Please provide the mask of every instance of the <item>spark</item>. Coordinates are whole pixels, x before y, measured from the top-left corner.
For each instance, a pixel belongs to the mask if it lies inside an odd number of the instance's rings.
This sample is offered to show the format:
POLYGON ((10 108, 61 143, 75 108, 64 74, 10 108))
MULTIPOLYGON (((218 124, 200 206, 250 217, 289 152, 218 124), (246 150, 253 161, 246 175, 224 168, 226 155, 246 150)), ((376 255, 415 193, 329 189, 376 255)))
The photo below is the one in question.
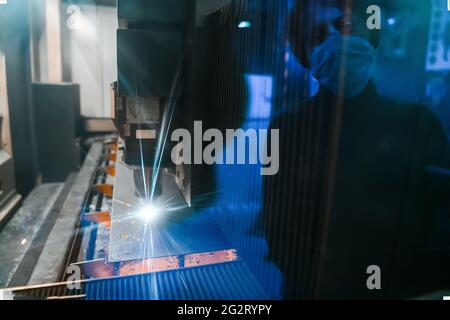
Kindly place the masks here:
POLYGON ((161 210, 157 207, 153 205, 147 205, 143 207, 138 211, 138 216, 146 222, 148 223, 152 223, 158 221, 161 216, 161 210))

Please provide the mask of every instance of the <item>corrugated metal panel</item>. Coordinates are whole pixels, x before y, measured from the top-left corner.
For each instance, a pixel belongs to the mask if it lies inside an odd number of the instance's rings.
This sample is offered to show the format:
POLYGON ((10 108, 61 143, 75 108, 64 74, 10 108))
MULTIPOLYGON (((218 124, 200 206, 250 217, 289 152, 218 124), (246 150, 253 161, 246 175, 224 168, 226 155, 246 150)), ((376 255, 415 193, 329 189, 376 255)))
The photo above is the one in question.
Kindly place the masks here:
POLYGON ((157 273, 88 282, 85 286, 86 300, 245 300, 268 299, 261 287, 243 261, 237 261, 229 263, 157 273))

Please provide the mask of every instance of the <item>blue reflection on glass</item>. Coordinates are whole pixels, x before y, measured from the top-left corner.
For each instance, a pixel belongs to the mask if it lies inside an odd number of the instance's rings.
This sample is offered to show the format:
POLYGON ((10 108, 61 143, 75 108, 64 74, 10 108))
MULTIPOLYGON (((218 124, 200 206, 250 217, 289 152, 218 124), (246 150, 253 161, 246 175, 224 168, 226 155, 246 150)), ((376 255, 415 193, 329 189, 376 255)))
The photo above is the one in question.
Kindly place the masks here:
MULTIPOLYGON (((271 299, 281 299, 281 291, 283 276, 275 265, 267 260, 268 246, 264 237, 253 232, 259 215, 263 212, 263 195, 262 184, 263 178, 260 173, 261 164, 257 165, 216 165, 215 171, 218 193, 211 211, 229 240, 238 251, 239 256, 245 260, 248 266, 271 299)), ((244 76, 249 92, 248 108, 245 121, 242 125, 242 130, 253 129, 257 130, 268 129, 272 110, 272 97, 274 86, 273 77, 268 75, 245 74, 244 76)), ((246 150, 247 157, 249 149, 247 145, 246 150)), ((230 150, 230 144, 225 151, 230 150)))

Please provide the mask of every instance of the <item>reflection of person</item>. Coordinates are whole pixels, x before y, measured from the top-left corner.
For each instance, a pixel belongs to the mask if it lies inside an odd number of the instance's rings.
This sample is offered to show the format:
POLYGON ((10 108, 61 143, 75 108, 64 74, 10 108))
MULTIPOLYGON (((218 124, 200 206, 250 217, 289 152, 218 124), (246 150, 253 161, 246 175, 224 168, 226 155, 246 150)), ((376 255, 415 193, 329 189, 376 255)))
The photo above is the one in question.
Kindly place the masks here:
POLYGON ((293 111, 285 112, 273 118, 271 127, 280 129, 280 173, 273 177, 265 177, 265 207, 263 219, 270 248, 270 259, 278 265, 285 278, 284 298, 382 298, 414 295, 420 280, 411 276, 428 276, 419 272, 420 254, 425 242, 428 218, 432 215, 435 190, 429 190, 425 168, 430 165, 450 167, 448 141, 438 120, 428 108, 420 105, 404 103, 378 95, 370 79, 372 65, 379 35, 365 28, 366 7, 356 7, 363 2, 341 1, 299 1, 293 13, 290 25, 290 40, 296 54, 302 63, 310 69, 321 85, 320 93, 293 111), (367 287, 367 268, 372 265, 380 266, 382 274, 382 290, 369 291, 367 287))

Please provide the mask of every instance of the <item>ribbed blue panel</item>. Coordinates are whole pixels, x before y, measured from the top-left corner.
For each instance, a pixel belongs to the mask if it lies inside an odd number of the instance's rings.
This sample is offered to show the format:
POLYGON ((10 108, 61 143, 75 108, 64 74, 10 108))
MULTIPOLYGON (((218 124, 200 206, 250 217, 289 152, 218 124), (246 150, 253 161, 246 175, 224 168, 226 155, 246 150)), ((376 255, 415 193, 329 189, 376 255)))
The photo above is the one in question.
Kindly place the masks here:
POLYGON ((268 298, 244 262, 237 261, 235 262, 178 270, 134 276, 122 277, 105 280, 97 280, 86 283, 85 290, 87 300, 260 300, 268 298))

